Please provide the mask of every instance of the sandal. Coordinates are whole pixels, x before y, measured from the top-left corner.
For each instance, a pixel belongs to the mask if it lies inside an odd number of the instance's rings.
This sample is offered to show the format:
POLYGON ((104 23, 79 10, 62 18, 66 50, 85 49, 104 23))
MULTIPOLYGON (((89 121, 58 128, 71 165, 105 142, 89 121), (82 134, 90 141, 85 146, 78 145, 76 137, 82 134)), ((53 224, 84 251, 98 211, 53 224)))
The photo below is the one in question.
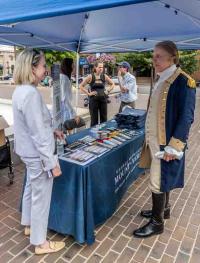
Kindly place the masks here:
POLYGON ((59 241, 61 242, 53 241, 49 241, 48 244, 49 242, 49 247, 45 248, 43 248, 40 246, 36 246, 35 249, 35 254, 38 255, 52 253, 57 252, 64 248, 65 246, 65 242, 59 241))
POLYGON ((26 226, 24 229, 24 235, 26 236, 30 236, 30 234, 31 230, 29 226, 26 226))

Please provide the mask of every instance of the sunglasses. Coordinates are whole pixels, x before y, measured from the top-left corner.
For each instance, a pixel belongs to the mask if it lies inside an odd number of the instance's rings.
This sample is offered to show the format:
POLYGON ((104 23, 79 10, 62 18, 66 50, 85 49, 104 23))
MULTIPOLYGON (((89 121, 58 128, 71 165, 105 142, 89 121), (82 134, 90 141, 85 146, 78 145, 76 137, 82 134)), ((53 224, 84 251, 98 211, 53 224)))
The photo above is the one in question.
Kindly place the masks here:
POLYGON ((36 49, 33 49, 33 53, 32 64, 33 66, 37 66, 42 54, 41 52, 36 49))

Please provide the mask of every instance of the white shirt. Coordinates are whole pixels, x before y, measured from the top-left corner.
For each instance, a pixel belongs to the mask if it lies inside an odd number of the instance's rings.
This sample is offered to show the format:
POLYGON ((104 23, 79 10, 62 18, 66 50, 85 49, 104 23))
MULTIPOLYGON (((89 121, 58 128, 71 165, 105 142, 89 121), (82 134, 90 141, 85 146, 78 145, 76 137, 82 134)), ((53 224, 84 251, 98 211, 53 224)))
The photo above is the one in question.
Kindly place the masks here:
POLYGON ((121 93, 120 96, 121 101, 126 102, 132 102, 136 100, 137 98, 137 88, 136 79, 133 75, 128 72, 122 77, 118 79, 122 87, 124 87, 129 90, 128 91, 127 93, 121 93))
POLYGON ((72 91, 71 82, 68 77, 69 76, 63 75, 65 74, 60 74, 60 79, 61 97, 61 109, 62 119, 62 123, 64 123, 64 121, 71 119, 75 117, 76 117, 76 113, 72 105, 72 91))
POLYGON ((159 80, 155 83, 154 88, 153 90, 157 89, 158 86, 163 82, 169 78, 174 73, 177 68, 175 64, 174 64, 162 72, 156 74, 159 75, 159 80))

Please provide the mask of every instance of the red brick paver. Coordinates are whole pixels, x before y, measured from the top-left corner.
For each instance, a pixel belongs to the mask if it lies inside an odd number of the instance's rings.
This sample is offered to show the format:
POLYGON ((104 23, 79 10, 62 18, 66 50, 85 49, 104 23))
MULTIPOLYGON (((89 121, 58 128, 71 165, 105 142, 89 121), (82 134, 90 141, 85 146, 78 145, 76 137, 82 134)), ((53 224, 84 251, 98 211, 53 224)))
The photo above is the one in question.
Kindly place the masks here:
POLYGON ((64 250, 53 255, 35 256, 33 252, 33 246, 29 245, 29 239, 23 235, 23 229, 20 225, 20 216, 18 209, 24 170, 23 164, 15 167, 15 183, 11 186, 7 186, 8 181, 6 169, 0 171, 0 263, 4 263, 11 262, 16 263, 29 262, 27 263, 46 262, 56 262, 60 263, 69 262, 77 263, 88 262, 94 263, 98 262, 111 263, 113 262, 126 263, 130 262, 135 263, 154 263, 158 262, 165 263, 200 263, 200 165, 200 129, 199 125, 200 115, 200 98, 198 93, 197 100, 196 119, 192 129, 186 156, 186 168, 185 189, 175 189, 171 195, 172 213, 171 219, 165 222, 165 232, 161 235, 156 236, 146 239, 137 239, 132 237, 132 231, 146 221, 139 216, 140 209, 151 207, 150 192, 147 187, 148 181, 148 175, 141 176, 137 181, 132 184, 123 198, 120 206, 114 215, 103 225, 96 229, 96 242, 91 246, 82 245, 75 243, 72 237, 67 236, 63 236, 51 231, 48 232, 48 238, 53 239, 65 240, 67 246, 64 250))

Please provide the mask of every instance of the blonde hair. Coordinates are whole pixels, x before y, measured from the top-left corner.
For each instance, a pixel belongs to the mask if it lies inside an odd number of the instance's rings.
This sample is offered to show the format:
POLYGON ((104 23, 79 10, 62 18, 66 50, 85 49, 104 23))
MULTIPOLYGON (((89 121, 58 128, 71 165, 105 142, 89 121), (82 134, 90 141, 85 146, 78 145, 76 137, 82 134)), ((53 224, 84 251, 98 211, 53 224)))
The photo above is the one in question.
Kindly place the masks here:
POLYGON ((15 66, 13 77, 14 81, 16 85, 25 84, 34 84, 35 82, 35 77, 32 70, 34 65, 36 67, 39 63, 42 56, 43 58, 44 54, 40 51, 39 51, 32 49, 24 49, 17 57, 16 61, 15 66))

